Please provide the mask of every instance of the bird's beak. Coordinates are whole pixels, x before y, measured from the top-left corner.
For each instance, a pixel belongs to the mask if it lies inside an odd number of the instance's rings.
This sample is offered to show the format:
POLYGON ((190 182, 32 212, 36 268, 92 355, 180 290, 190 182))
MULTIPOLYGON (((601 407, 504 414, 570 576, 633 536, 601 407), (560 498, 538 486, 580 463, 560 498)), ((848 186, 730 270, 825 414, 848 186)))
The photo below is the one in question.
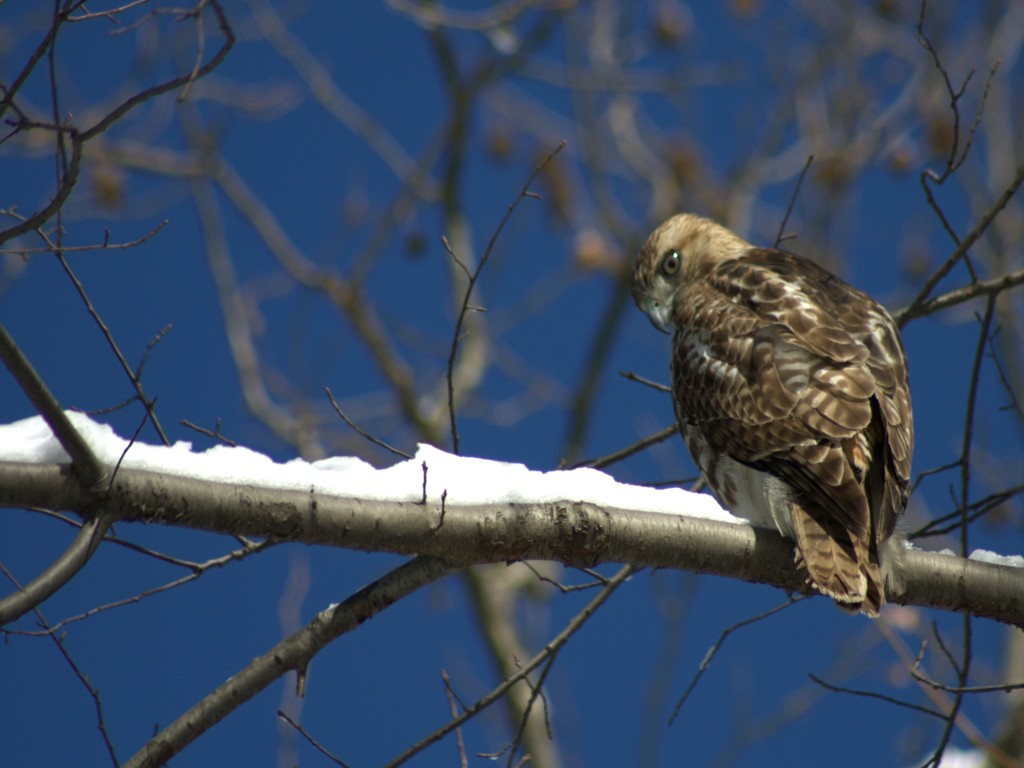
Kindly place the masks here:
POLYGON ((643 310, 648 317, 655 328, 664 333, 671 333, 670 309, 669 305, 660 303, 654 299, 649 297, 644 303, 643 310))

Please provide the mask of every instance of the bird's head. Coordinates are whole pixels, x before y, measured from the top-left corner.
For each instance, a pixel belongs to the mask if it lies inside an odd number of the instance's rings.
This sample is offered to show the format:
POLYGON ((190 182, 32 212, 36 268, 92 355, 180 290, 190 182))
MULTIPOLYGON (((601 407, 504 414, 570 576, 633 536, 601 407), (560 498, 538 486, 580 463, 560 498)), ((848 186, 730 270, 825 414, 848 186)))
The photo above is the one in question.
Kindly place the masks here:
POLYGON ((680 213, 665 221, 649 236, 635 259, 632 290, 636 304, 659 330, 668 333, 673 323, 673 306, 676 297, 686 285, 703 276, 721 262, 740 257, 754 247, 721 225, 691 213, 680 213))

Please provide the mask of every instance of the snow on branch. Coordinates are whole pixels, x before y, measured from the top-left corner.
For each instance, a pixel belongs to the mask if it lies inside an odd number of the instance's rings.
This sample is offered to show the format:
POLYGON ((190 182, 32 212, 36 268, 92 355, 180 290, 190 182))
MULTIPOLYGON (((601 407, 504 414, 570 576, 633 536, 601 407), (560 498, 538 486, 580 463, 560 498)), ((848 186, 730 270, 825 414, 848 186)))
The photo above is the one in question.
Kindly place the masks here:
MULTIPOLYGON (((614 562, 708 573, 810 593, 794 565, 792 545, 770 530, 754 527, 723 510, 710 496, 674 489, 659 490, 617 483, 611 476, 592 469, 538 472, 521 465, 455 456, 422 444, 414 458, 380 470, 354 457, 339 457, 311 463, 296 459, 282 464, 247 448, 218 446, 198 454, 184 441, 168 447, 126 443, 109 428, 75 412, 67 414, 100 460, 112 468, 121 460, 108 488, 96 499, 65 470, 69 459, 41 417, 0 426, 0 506, 38 507, 79 512, 96 504, 116 520, 167 524, 224 533, 304 542, 360 550, 436 556, 455 566, 526 559, 548 559, 579 567, 614 562)), ((901 588, 889 597, 892 602, 961 610, 1019 626, 1024 625, 1024 570, 986 554, 970 559, 907 548, 897 567, 901 588)))

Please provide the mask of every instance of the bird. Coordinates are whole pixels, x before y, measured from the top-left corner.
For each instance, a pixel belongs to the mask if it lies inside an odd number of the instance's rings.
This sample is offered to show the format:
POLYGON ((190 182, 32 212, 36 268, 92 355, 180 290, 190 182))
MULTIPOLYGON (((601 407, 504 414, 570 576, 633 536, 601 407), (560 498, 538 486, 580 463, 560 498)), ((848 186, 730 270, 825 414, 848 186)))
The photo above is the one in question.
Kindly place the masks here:
POLYGON ((653 230, 635 258, 632 287, 634 301, 660 331, 673 333, 670 368, 672 401, 680 433, 709 488, 732 513, 777 531, 795 544, 795 561, 809 585, 848 612, 876 617, 886 599, 886 587, 898 588, 894 569, 903 546, 896 522, 907 506, 914 436, 907 361, 897 324, 882 305, 807 258, 776 248, 756 247, 719 223, 692 213, 678 213, 653 230))

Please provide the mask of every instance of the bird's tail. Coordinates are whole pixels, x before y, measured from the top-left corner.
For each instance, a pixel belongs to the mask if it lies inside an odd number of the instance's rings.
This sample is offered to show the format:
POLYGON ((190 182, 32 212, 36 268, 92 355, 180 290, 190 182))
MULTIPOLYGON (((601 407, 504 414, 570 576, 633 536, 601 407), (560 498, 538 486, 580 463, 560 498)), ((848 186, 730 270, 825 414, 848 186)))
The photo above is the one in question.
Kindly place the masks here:
POLYGON ((860 612, 870 617, 876 617, 885 601, 885 577, 879 563, 877 554, 867 540, 854 539, 848 530, 824 516, 815 516, 802 505, 794 503, 792 507, 792 523, 797 545, 796 552, 797 565, 808 572, 807 582, 820 592, 834 599, 837 605, 845 611, 852 613, 860 612))

